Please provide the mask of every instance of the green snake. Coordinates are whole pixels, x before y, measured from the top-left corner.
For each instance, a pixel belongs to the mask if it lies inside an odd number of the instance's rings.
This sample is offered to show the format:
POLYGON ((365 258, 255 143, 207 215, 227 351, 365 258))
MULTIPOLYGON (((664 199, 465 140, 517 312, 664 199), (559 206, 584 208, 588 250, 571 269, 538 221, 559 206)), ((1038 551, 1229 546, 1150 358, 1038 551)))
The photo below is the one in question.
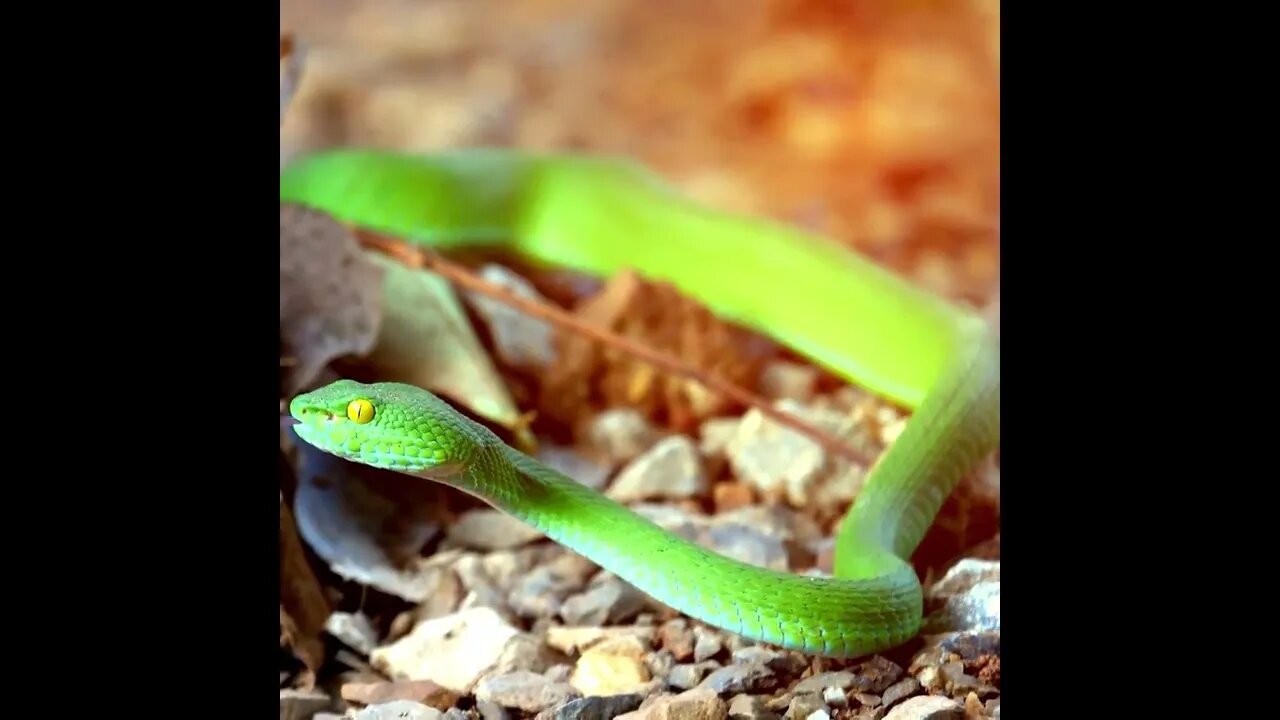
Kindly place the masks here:
POLYGON ((912 411, 904 430, 877 459, 836 533, 832 578, 778 572, 728 558, 667 531, 625 507, 506 445, 496 434, 424 389, 396 383, 363 384, 345 379, 293 398, 290 409, 297 435, 312 446, 345 459, 452 485, 519 519, 680 613, 753 640, 828 657, 857 657, 890 649, 915 637, 922 625, 923 590, 909 559, 956 483, 999 445, 999 331, 979 315, 941 299, 828 239, 776 222, 722 213, 695 203, 632 162, 606 157, 525 154, 514 150, 477 149, 418 155, 366 150, 334 150, 306 158, 282 169, 281 200, 317 208, 352 224, 437 248, 492 246, 512 251, 528 260, 601 276, 626 268, 673 284, 728 320, 762 331, 843 378, 912 411))

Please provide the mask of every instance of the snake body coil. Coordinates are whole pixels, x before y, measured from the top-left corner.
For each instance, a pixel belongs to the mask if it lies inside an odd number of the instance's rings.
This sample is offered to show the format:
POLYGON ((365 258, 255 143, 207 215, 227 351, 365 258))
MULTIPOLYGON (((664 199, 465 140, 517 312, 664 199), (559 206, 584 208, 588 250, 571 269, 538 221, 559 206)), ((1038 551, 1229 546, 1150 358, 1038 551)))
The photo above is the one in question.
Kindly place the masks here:
POLYGON ((436 246, 501 245, 530 259, 604 275, 626 267, 671 282, 726 317, 769 334, 844 377, 913 410, 905 429, 874 465, 837 533, 833 579, 799 576, 753 566, 722 556, 662 529, 623 506, 520 453, 428 391, 396 383, 360 384, 346 379, 294 398, 291 407, 299 437, 322 450, 358 462, 454 485, 513 515, 662 602, 694 618, 756 640, 831 657, 859 656, 891 648, 915 636, 922 620, 922 587, 908 560, 959 479, 999 445, 999 342, 994 328, 828 241, 773 223, 719 214, 684 200, 643 170, 619 161, 571 156, 530 156, 508 151, 472 151, 420 157, 363 151, 325 153, 284 169, 281 200, 309 205, 360 225, 436 246))

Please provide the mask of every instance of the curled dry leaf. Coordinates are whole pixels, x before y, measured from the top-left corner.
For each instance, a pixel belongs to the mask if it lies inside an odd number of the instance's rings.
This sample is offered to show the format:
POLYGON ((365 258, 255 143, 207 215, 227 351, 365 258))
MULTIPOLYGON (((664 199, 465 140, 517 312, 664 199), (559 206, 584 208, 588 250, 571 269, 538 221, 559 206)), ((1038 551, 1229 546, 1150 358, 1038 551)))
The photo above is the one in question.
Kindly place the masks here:
POLYGON ((346 355, 365 355, 373 349, 381 322, 382 271, 367 259, 353 234, 329 215, 301 206, 282 203, 280 211, 280 311, 282 359, 287 359, 283 388, 291 396, 312 381, 323 367, 336 358, 346 355))
POLYGON ((374 252, 368 252, 367 257, 385 272, 382 323, 378 339, 368 359, 380 379, 397 381, 420 386, 457 402, 483 418, 519 432, 524 428, 525 422, 505 383, 475 332, 451 284, 437 274, 413 268, 374 252))
MULTIPOLYGON (((601 291, 575 309, 579 319, 661 352, 739 387, 755 388, 763 363, 775 355, 776 347, 760 337, 722 321, 695 300, 685 297, 671 284, 646 281, 628 270, 613 277, 601 291)), ((686 377, 665 373, 651 364, 588 337, 561 331, 556 335, 560 361, 545 369, 539 408, 548 416, 570 425, 602 408, 632 407, 680 432, 690 432, 703 418, 731 414, 737 407, 731 400, 686 377)))
POLYGON ((298 486, 294 502, 299 531, 306 542, 334 573, 348 580, 371 586, 411 602, 421 602, 432 586, 433 578, 423 575, 416 561, 422 548, 437 534, 444 519, 441 509, 442 486, 344 461, 298 442, 298 486))
POLYGON ((309 671, 304 685, 311 684, 324 659, 324 648, 320 638, 330 611, 317 579, 306 559, 293 518, 281 493, 280 498, 280 604, 281 646, 288 646, 309 671))

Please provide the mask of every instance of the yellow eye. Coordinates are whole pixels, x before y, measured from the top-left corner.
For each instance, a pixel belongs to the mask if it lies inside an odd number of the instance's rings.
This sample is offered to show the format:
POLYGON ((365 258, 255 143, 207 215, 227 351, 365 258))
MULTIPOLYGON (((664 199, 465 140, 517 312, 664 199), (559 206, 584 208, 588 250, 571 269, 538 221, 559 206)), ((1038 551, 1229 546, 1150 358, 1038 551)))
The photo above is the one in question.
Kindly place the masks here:
POLYGON ((350 420, 358 424, 364 424, 370 422, 374 417, 375 413, 373 405, 367 399, 357 399, 350 402, 347 407, 347 415, 350 420))

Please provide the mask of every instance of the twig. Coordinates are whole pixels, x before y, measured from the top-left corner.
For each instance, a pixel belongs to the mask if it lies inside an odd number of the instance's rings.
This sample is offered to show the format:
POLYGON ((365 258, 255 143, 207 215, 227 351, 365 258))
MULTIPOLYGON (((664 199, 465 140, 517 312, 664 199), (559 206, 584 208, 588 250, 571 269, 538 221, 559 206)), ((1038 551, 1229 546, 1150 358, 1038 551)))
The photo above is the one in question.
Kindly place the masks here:
POLYGON ((557 325, 616 348, 670 373, 686 377, 747 407, 754 407, 775 421, 806 435, 829 451, 857 463, 869 465, 875 460, 836 437, 778 410, 764 398, 670 356, 653 350, 619 335, 584 322, 557 307, 523 298, 500 286, 481 279, 462 266, 448 261, 435 252, 365 230, 356 228, 356 233, 362 245, 392 257, 410 267, 426 269, 437 273, 459 286, 493 298, 531 316, 557 325))

